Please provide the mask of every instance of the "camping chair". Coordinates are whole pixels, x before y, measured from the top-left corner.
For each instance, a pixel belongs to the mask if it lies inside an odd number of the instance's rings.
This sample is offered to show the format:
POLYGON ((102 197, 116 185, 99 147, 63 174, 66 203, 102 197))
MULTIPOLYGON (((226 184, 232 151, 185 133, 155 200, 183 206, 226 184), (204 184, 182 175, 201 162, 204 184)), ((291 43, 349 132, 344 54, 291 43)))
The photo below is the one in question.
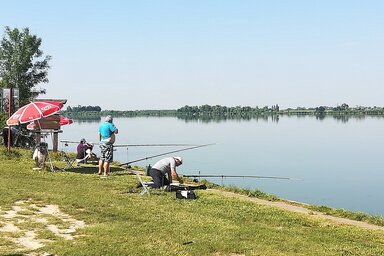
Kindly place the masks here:
POLYGON ((126 170, 137 176, 139 183, 143 189, 143 191, 139 194, 142 195, 146 194, 150 195, 149 190, 150 185, 154 183, 152 182, 144 182, 141 177, 140 172, 129 169, 131 168, 129 167, 127 168, 126 169, 126 170))
POLYGON ((82 163, 86 164, 87 163, 87 159, 89 159, 89 155, 87 153, 84 158, 80 159, 78 159, 76 158, 75 160, 77 164, 76 167, 80 167, 80 163, 82 163))
POLYGON ((64 160, 66 164, 65 170, 66 169, 74 168, 74 164, 76 160, 76 159, 71 158, 63 151, 60 152, 60 153, 64 159, 64 160))

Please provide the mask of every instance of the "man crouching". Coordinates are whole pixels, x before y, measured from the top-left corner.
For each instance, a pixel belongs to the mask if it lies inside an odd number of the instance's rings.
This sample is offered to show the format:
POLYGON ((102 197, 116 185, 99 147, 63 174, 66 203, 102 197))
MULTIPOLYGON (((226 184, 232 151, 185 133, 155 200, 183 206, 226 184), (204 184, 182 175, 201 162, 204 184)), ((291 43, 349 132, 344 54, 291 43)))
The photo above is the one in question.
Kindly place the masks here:
POLYGON ((181 183, 182 181, 178 175, 176 169, 176 167, 181 165, 183 162, 181 157, 169 157, 162 159, 155 163, 149 172, 151 177, 152 177, 154 184, 151 186, 154 188, 159 188, 169 184, 172 183, 172 179, 176 179, 181 183), (166 176, 166 175, 168 175, 168 180, 166 176))

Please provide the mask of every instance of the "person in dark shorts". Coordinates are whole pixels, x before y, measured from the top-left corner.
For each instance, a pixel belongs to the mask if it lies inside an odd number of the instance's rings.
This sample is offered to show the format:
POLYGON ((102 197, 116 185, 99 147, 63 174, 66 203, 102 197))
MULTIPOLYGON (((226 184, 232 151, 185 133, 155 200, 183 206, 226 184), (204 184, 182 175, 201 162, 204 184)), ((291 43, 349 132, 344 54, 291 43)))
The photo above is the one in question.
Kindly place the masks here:
POLYGON ((109 114, 106 118, 105 122, 99 127, 98 138, 100 143, 101 157, 100 155, 99 165, 99 169, 98 174, 101 175, 104 171, 104 176, 108 176, 109 174, 109 168, 110 162, 114 161, 113 160, 113 144, 115 140, 115 134, 118 134, 118 130, 113 123, 113 119, 109 114))
POLYGON ((155 163, 149 172, 151 177, 152 177, 154 184, 151 186, 154 188, 159 188, 169 184, 172 183, 172 180, 175 179, 179 181, 179 182, 183 182, 182 181, 178 175, 176 169, 176 167, 182 165, 183 161, 181 157, 169 157, 162 159, 155 163))

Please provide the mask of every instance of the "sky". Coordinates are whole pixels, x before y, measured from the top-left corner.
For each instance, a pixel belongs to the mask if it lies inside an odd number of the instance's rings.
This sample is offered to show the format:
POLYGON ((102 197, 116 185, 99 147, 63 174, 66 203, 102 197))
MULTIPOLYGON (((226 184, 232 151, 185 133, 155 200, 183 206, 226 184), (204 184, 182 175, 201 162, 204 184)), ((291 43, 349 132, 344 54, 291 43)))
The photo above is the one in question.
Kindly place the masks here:
POLYGON ((301 107, 334 106, 346 103, 350 106, 383 106, 384 90, 384 0, 225 0, 121 0, 98 1, 94 0, 59 1, 45 0, 0 0, 0 33, 3 38, 5 26, 22 29, 28 27, 31 33, 42 39, 41 50, 52 58, 48 75, 49 83, 38 85, 48 91, 42 98, 67 99, 67 106, 99 106, 103 109, 126 110, 165 109, 176 109, 186 105, 193 106, 208 105, 264 107, 278 104, 281 109, 301 107))

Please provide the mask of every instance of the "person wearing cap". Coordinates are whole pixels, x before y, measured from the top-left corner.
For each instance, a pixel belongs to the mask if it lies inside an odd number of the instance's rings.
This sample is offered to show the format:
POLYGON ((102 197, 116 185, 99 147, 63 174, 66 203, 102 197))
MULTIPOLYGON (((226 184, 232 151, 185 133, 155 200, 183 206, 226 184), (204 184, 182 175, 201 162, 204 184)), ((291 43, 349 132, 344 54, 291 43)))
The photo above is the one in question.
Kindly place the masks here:
POLYGON ((172 180, 175 179, 179 181, 181 183, 182 181, 178 175, 177 170, 176 172, 176 167, 181 165, 183 162, 182 158, 177 156, 178 157, 170 157, 164 158, 155 163, 149 172, 151 177, 152 177, 154 184, 151 186, 154 188, 159 188, 169 184, 172 183, 172 180))
POLYGON ((98 174, 101 175, 104 171, 104 176, 108 176, 109 174, 109 165, 113 160, 113 144, 115 141, 115 134, 118 134, 118 130, 113 123, 113 119, 109 114, 106 118, 104 123, 99 127, 98 138, 100 145, 101 154, 99 162, 99 169, 98 174))

